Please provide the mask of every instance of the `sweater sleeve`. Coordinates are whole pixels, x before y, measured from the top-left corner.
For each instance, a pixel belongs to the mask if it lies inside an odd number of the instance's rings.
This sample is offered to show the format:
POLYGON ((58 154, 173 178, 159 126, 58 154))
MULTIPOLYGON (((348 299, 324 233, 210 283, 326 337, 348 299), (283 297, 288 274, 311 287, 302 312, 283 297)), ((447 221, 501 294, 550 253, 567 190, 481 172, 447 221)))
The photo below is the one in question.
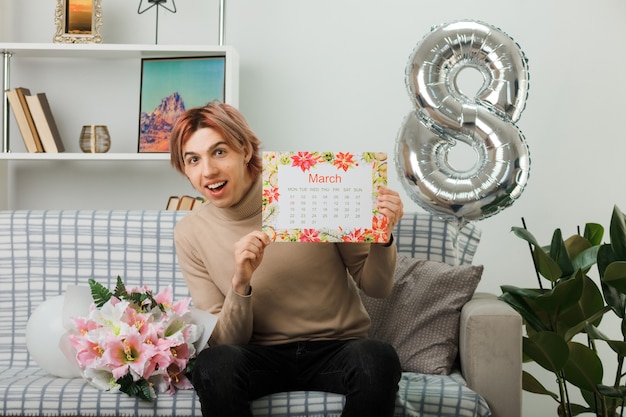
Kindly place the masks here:
POLYGON ((357 286, 363 290, 366 295, 377 298, 383 298, 388 296, 393 288, 395 267, 396 267, 397 250, 394 242, 388 246, 380 244, 356 243, 338 243, 338 249, 350 274, 356 282, 357 286))
POLYGON ((174 232, 176 251, 179 265, 195 307, 218 316, 217 324, 209 340, 209 345, 230 344, 241 344, 248 343, 252 335, 253 321, 251 295, 242 296, 233 291, 231 286, 222 290, 211 277, 197 251, 180 230, 176 228, 174 232))

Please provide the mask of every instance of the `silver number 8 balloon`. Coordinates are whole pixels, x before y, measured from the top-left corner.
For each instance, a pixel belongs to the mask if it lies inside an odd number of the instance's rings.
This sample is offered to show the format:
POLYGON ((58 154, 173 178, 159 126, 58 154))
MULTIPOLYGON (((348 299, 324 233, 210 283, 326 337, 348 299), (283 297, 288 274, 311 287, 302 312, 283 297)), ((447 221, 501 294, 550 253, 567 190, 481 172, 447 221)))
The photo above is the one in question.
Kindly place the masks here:
POLYGON ((396 142, 396 165, 402 185, 416 203, 426 210, 446 220, 456 220, 461 227, 468 222, 492 216, 510 205, 520 196, 528 180, 530 164, 529 152, 524 136, 515 124, 524 109, 529 87, 527 60, 517 44, 507 35, 495 27, 476 21, 457 21, 434 27, 413 50, 406 68, 406 85, 415 108, 405 117, 396 142), (470 146, 476 151, 476 161, 468 171, 456 168, 449 162, 449 151, 460 142, 470 146), (469 97, 460 91, 457 80, 460 70, 475 69, 482 75, 483 83, 474 97, 469 97))

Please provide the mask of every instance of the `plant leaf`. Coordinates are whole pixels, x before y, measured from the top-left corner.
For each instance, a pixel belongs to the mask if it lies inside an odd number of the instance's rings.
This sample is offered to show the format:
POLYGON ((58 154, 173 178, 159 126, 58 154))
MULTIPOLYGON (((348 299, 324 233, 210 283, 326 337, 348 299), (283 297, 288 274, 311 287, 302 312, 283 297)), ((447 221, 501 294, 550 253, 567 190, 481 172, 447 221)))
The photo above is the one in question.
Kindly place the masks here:
POLYGON ((575 259, 580 254, 584 251, 592 247, 591 243, 585 238, 579 235, 572 235, 564 242, 568 254, 571 260, 575 259))
POLYGON ((525 391, 544 395, 548 395, 557 401, 559 401, 558 395, 548 390, 535 378, 529 373, 523 370, 522 377, 522 386, 525 391))
POLYGON ((537 332, 552 330, 550 326, 549 320, 546 315, 539 312, 537 308, 532 307, 536 304, 531 304, 531 300, 535 298, 539 295, 541 290, 524 289, 513 286, 504 285, 500 287, 503 292, 499 299, 505 302, 518 312, 528 327, 537 332))
POLYGON ((596 340, 601 340, 606 342, 611 348, 615 352, 622 357, 626 357, 626 341, 612 340, 603 333, 595 326, 591 324, 587 323, 586 327, 586 331, 589 337, 596 340))
POLYGON ((550 281, 554 282, 558 280, 563 274, 562 270, 557 262, 550 257, 541 247, 535 246, 532 252, 534 261, 538 272, 544 277, 550 281))
POLYGON ((573 259, 572 263, 576 271, 579 269, 586 273, 590 270, 593 265, 597 263, 598 253, 600 246, 593 246, 586 249, 581 252, 573 259))
POLYGON ((568 329, 565 333, 564 337, 566 341, 570 341, 573 337, 582 332, 586 330, 586 325, 589 323, 599 324, 601 318, 606 312, 610 311, 610 306, 603 306, 602 309, 593 314, 583 321, 568 329))
POLYGON ((549 257, 555 261, 558 265, 562 272, 561 277, 569 277, 573 275, 575 271, 572 264, 571 259, 566 246, 565 242, 563 240, 561 230, 557 228, 554 232, 553 235, 550 247, 549 257))
POLYGON ((599 247, 597 258, 597 266, 603 293, 606 303, 610 306, 617 316, 623 319, 626 315, 626 295, 617 290, 615 287, 605 282, 604 277, 606 269, 609 265, 617 260, 610 244, 604 244, 599 247))
POLYGON ((603 277, 607 266, 613 262, 618 260, 610 244, 600 245, 598 252, 597 259, 597 264, 600 277, 603 277))
POLYGON ((568 342, 569 350, 569 356, 564 368, 565 379, 574 385, 582 389, 590 391, 597 392, 597 386, 602 383, 603 373, 603 368, 601 360, 595 352, 586 346, 574 341, 568 342))
POLYGON ((607 284, 614 287, 621 293, 626 293, 626 261, 615 261, 606 266, 602 280, 607 284))
MULTIPOLYGON (((583 287, 580 296, 574 305, 563 310, 557 318, 556 325, 556 331, 560 334, 564 335, 568 333, 570 329, 577 328, 579 332, 583 330, 585 321, 589 321, 598 326, 604 313, 604 300, 601 292, 593 280, 586 276, 579 270, 574 280, 582 279, 583 287), (596 316, 596 313, 603 312, 596 316)), ((562 285, 565 283, 560 283, 557 285, 562 285)), ((573 281, 571 279, 565 282, 573 281)), ((572 338, 566 338, 567 341, 572 338)))
POLYGON ((96 307, 100 308, 109 301, 113 294, 109 290, 109 289, 104 286, 93 279, 89 278, 88 282, 91 290, 91 294, 94 301, 96 307))
POLYGON ((550 290, 539 295, 535 300, 538 306, 548 313, 551 318, 551 322, 556 323, 560 312, 565 310, 578 303, 583 293, 584 285, 583 274, 576 274, 574 278, 560 281, 550 290))
POLYGON ((598 391, 602 396, 621 400, 626 398, 626 387, 624 386, 615 387, 602 385, 598 385, 598 391))
POLYGON ((602 244, 602 240, 604 233, 604 228, 602 225, 595 223, 587 223, 584 230, 584 238, 589 241, 592 246, 597 246, 602 244))
POLYGON ((557 374, 561 371, 567 362, 569 355, 568 345, 562 337, 554 332, 547 331, 537 333, 528 337, 523 337, 523 349, 524 353, 539 365, 545 369, 557 374))
POLYGON ((516 227, 512 227, 511 230, 516 236, 526 241, 536 247, 540 247, 539 243, 537 241, 530 231, 524 228, 516 227))
MULTIPOLYGON (((569 403, 568 406, 570 407, 571 411, 571 416, 576 416, 585 413, 594 413, 594 410, 588 407, 585 407, 581 405, 577 404, 569 403)), ((561 408, 561 405, 559 403, 557 414, 559 416, 563 416, 568 415, 570 414, 564 414, 561 408)))
POLYGON ((626 261, 626 223, 624 219, 624 216, 620 209, 615 204, 612 215, 610 226, 610 238, 613 251, 618 259, 626 261))

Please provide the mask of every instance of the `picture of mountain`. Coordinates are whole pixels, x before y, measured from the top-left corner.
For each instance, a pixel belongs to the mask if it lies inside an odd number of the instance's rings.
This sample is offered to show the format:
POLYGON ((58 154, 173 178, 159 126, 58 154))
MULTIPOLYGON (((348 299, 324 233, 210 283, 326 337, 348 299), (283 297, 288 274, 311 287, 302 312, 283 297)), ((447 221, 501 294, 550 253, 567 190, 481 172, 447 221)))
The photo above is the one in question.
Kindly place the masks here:
POLYGON ((176 121, 185 110, 190 108, 204 105, 214 100, 224 101, 225 65, 225 57, 200 57, 196 58, 166 58, 142 59, 142 69, 138 152, 169 152, 169 136, 176 121))
POLYGON ((185 104, 177 91, 171 95, 163 99, 160 104, 154 111, 147 113, 141 111, 140 122, 140 133, 141 139, 139 152, 169 152, 169 136, 174 124, 178 118, 185 110, 185 104))

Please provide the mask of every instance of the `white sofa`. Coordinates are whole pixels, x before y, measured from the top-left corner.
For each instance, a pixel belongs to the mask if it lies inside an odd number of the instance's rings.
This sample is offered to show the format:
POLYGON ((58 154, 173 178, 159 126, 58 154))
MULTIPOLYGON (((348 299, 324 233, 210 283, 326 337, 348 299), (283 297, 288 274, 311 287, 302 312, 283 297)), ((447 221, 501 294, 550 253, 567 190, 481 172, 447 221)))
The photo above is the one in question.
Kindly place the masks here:
MULTIPOLYGON (((192 417, 201 415, 198 401, 193 390, 178 391, 174 396, 161 393, 153 403, 98 390, 80 378, 60 378, 49 375, 35 363, 26 346, 25 330, 30 314, 45 300, 63 294, 68 285, 85 285, 90 277, 113 289, 118 274, 130 286, 149 285, 153 290, 172 283, 175 298, 187 297, 188 293, 177 265, 171 229, 186 212, 129 210, 103 211, 21 211, 0 211, 0 416, 77 416, 144 417, 154 416, 192 417)), ((396 416, 476 416, 521 417, 521 346, 522 328, 520 316, 493 294, 470 294, 471 300, 465 303, 456 320, 452 340, 458 341, 458 357, 450 375, 433 375, 409 371, 403 373, 398 393, 396 416)), ((451 264, 470 264, 480 237, 480 231, 471 224, 461 231, 456 250, 452 244, 450 225, 428 214, 407 213, 394 232, 399 251, 402 256, 426 259, 451 264)), ((254 401, 252 407, 255 416, 340 416, 344 396, 317 392, 294 392, 277 394, 254 401)), ((390 329, 398 323, 387 323, 375 316, 378 308, 395 313, 406 306, 375 305, 370 313, 384 331, 379 336, 388 338, 390 329)))

